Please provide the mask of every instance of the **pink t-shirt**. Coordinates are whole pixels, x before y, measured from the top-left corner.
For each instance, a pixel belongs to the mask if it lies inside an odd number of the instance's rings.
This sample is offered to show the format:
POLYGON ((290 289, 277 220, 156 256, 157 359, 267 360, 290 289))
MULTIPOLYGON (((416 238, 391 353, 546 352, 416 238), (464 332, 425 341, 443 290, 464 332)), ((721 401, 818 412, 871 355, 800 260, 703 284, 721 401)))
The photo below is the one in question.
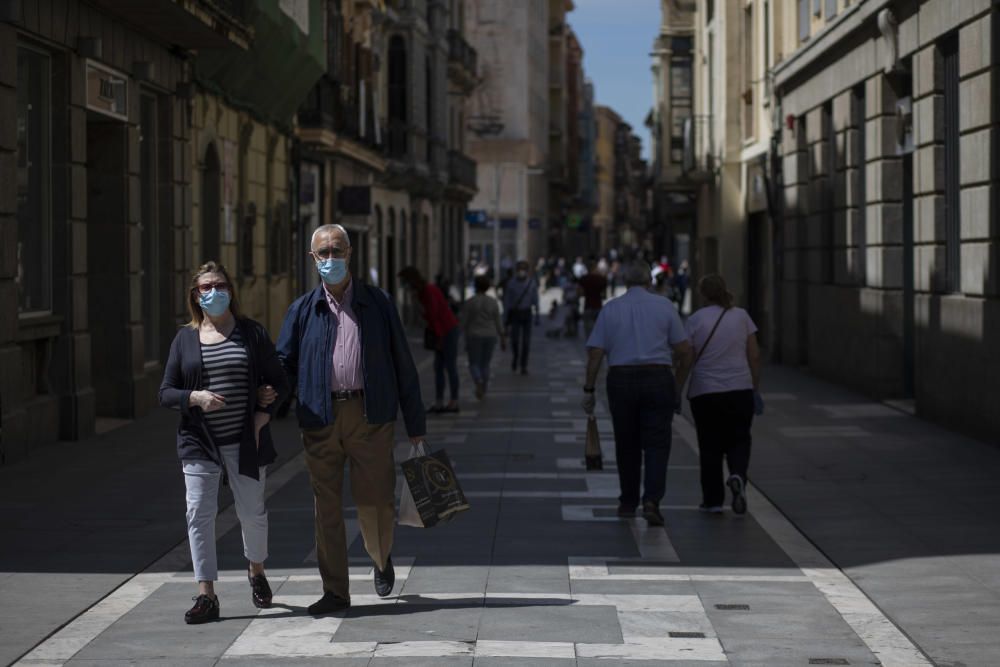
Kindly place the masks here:
MULTIPOLYGON (((714 334, 691 372, 688 396, 692 398, 704 394, 753 389, 753 384, 746 351, 748 337, 758 331, 756 326, 746 311, 732 306, 721 320, 714 334)), ((723 310, 720 306, 712 305, 698 310, 688 318, 686 328, 696 356, 700 352, 723 310)))

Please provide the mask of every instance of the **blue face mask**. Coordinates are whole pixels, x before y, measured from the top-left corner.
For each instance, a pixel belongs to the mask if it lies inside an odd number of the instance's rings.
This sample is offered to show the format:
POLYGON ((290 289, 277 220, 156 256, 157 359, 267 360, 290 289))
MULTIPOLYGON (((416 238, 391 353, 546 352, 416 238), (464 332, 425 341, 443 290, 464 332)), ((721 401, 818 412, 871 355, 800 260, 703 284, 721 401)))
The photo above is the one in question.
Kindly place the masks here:
POLYGON ((209 315, 215 317, 222 315, 229 307, 231 298, 229 292, 224 290, 220 291, 214 288, 208 293, 200 294, 199 301, 201 308, 209 315))
POLYGON ((323 281, 330 285, 336 285, 342 282, 346 278, 347 272, 347 266, 346 259, 340 259, 330 258, 323 260, 317 261, 316 264, 317 269, 323 281))

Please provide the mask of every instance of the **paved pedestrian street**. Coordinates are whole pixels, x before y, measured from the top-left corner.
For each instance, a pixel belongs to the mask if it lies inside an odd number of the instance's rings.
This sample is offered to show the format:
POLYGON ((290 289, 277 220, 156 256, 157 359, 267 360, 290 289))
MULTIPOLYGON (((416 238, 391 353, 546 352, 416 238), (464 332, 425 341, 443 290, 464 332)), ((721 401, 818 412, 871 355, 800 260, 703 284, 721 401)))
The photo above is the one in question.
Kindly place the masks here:
MULTIPOLYGON (((495 360, 496 379, 486 400, 478 404, 464 387, 461 415, 429 417, 430 446, 446 448, 473 509, 434 529, 397 528, 394 555, 398 580, 393 596, 380 600, 373 592, 371 567, 360 541, 353 507, 348 512, 353 607, 346 612, 313 619, 304 609, 322 594, 313 540, 311 491, 301 454, 272 469, 268 482, 271 554, 266 565, 275 596, 271 610, 256 610, 250 600, 237 521, 231 506, 220 514, 218 530, 221 578, 217 588, 223 620, 200 626, 185 626, 182 617, 195 590, 185 541, 30 651, 17 665, 113 665, 117 664, 240 665, 790 665, 829 664, 913 666, 931 664, 901 631, 754 488, 749 489, 750 515, 708 515, 697 510, 700 498, 693 429, 684 417, 676 421, 664 512, 667 528, 650 528, 643 519, 619 519, 615 514, 618 489, 610 422, 603 401, 597 407, 606 469, 588 473, 583 467, 584 418, 578 404, 583 367, 581 344, 537 338, 531 376, 511 375, 505 354, 495 360)), ((396 458, 405 458, 409 448, 400 432, 396 458)), ((429 367, 426 358, 420 365, 427 381, 429 367)))

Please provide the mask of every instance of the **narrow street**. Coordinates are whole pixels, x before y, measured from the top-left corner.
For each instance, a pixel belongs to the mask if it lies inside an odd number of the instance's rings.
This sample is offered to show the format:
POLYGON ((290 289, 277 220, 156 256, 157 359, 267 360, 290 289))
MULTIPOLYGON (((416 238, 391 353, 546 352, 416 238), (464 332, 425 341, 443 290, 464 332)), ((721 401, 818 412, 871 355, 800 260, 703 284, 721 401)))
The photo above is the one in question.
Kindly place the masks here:
MULTIPOLYGON (((269 476, 270 554, 267 564, 276 604, 268 611, 251 605, 236 517, 231 505, 219 516, 221 622, 186 627, 182 617, 194 592, 184 528, 183 482, 172 448, 173 415, 161 413, 86 442, 56 461, 54 447, 36 459, 0 470, 3 554, 0 558, 0 662, 28 665, 555 665, 864 665, 989 664, 1000 648, 994 630, 1000 622, 997 519, 985 510, 1000 494, 987 474, 1000 457, 995 449, 939 431, 918 420, 786 369, 768 371, 765 382, 768 412, 757 421, 747 517, 701 513, 695 435, 687 417, 676 419, 662 529, 615 517, 618 490, 612 433, 602 391, 598 412, 606 468, 598 473, 583 470, 584 419, 578 404, 583 371, 583 341, 546 339, 544 320, 535 337, 531 376, 511 375, 506 354, 494 359, 495 382, 484 402, 476 402, 463 372, 462 413, 429 418, 429 445, 447 449, 473 509, 434 529, 397 528, 394 552, 398 580, 392 597, 382 600, 372 590, 371 568, 348 510, 353 607, 346 613, 312 619, 304 610, 322 591, 315 563, 311 490, 291 418, 278 426, 280 459, 269 476), (52 470, 52 482, 26 492, 37 466, 52 470), (906 461, 899 460, 897 443, 908 441, 906 461)), ((432 366, 413 335, 427 401, 432 394, 432 366)), ((400 432, 397 459, 408 452, 400 432)))

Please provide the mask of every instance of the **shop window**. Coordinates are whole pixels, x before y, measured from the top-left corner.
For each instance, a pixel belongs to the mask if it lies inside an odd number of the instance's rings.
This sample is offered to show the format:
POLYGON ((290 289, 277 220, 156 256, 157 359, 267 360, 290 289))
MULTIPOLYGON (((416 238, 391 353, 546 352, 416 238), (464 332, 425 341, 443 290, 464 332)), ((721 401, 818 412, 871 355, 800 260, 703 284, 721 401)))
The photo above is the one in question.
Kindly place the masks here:
POLYGON ((17 50, 17 112, 16 123, 17 168, 16 179, 17 203, 17 268, 16 279, 19 313, 45 312, 52 309, 51 202, 51 126, 50 57, 42 52, 19 46, 17 50))

